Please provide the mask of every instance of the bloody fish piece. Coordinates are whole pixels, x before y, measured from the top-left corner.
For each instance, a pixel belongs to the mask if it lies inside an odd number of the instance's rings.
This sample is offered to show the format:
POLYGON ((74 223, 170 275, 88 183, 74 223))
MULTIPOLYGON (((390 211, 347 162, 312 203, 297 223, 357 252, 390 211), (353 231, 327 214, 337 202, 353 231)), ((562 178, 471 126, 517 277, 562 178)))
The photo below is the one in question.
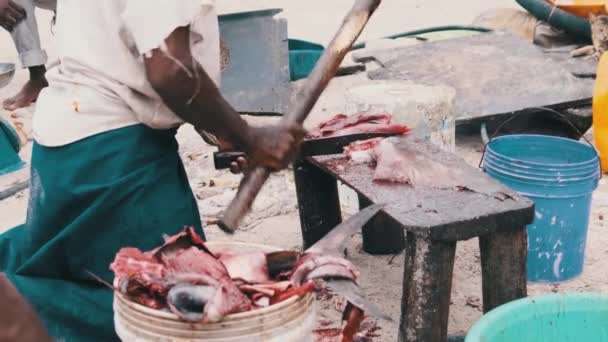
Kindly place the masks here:
POLYGON ((117 285, 120 292, 124 294, 136 303, 155 309, 160 309, 166 306, 165 298, 168 288, 159 280, 164 278, 166 274, 166 267, 151 255, 142 252, 135 248, 123 248, 117 254, 110 268, 114 273, 117 280, 117 285))
MULTIPOLYGON (((163 262, 167 268, 167 275, 169 279, 177 284, 205 285, 216 289, 212 297, 207 301, 202 314, 202 322, 218 322, 225 316, 229 314, 251 310, 252 306, 250 301, 239 289, 230 277, 228 272, 222 263, 213 256, 196 247, 190 247, 190 248, 162 256, 163 262), (186 282, 184 276, 191 277, 186 282)), ((193 316, 183 316, 184 319, 193 316)))
POLYGON ((459 182, 458 177, 459 175, 458 170, 454 170, 433 159, 433 156, 424 154, 419 151, 415 150, 413 146, 398 139, 387 138, 379 143, 374 149, 374 153, 376 161, 376 167, 373 178, 376 181, 384 181, 402 183, 407 183, 413 186, 440 188, 449 188, 456 187, 459 182))
POLYGON ((270 305, 276 304, 286 300, 292 297, 306 294, 312 292, 315 288, 315 284, 312 282, 308 282, 300 286, 292 288, 283 292, 279 293, 273 297, 270 301, 270 305))
POLYGON ((244 284, 239 286, 239 289, 245 293, 258 293, 269 297, 273 297, 277 294, 285 291, 293 285, 290 281, 280 281, 282 282, 277 282, 265 284, 244 284))
POLYGON ((125 248, 118 253, 111 267, 119 281, 121 292, 125 293, 130 299, 148 307, 159 309, 167 306, 183 319, 188 321, 215 322, 219 321, 228 314, 251 310, 253 306, 250 300, 243 294, 232 280, 227 269, 207 247, 202 239, 192 228, 188 228, 174 236, 166 238, 163 245, 151 251, 144 253, 134 248, 125 248))
POLYGON ((353 163, 369 163, 375 161, 374 149, 384 138, 379 137, 365 140, 356 141, 348 145, 343 148, 344 152, 349 158, 353 163))
POLYGON ((280 278, 281 275, 291 272, 297 261, 300 255, 300 253, 292 251, 280 251, 266 254, 266 258, 269 275, 272 279, 280 278))
POLYGON ((389 133, 404 134, 410 131, 408 127, 398 124, 392 123, 392 115, 384 113, 378 114, 363 113, 348 116, 343 114, 338 114, 329 120, 322 123, 308 133, 306 137, 309 139, 339 136, 362 133, 389 133))
POLYGON ((199 322, 204 320, 204 316, 205 308, 215 295, 216 291, 214 287, 202 285, 185 285, 181 284, 173 287, 169 291, 167 297, 167 302, 171 311, 184 320, 192 322, 199 322))
POLYGON ((234 280, 242 281, 251 284, 256 284, 267 283, 271 281, 269 274, 266 254, 262 252, 256 252, 238 253, 230 251, 232 252, 228 252, 218 253, 219 260, 224 265, 228 272, 230 277, 234 280))
POLYGON ((359 273, 351 262, 343 258, 331 255, 324 255, 313 253, 305 253, 298 261, 290 278, 294 286, 298 286, 307 281, 320 278, 342 278, 354 280, 358 277, 359 273))
POLYGON ((342 334, 342 342, 353 342, 354 339, 361 326, 361 324, 365 318, 364 311, 350 303, 348 303, 345 310, 343 314, 343 319, 346 323, 344 326, 342 334))

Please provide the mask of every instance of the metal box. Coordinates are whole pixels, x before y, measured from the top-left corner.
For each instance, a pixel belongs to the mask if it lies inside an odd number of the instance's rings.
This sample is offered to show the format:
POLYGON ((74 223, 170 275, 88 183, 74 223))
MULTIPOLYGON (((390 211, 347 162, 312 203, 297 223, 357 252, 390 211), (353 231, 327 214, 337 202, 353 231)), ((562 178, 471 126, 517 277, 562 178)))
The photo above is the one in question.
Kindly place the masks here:
POLYGON ((232 105, 241 113, 262 114, 281 114, 285 112, 290 100, 290 77, 287 20, 278 15, 282 9, 269 9, 259 11, 243 12, 219 16, 220 35, 228 51, 228 62, 222 74, 222 81, 221 92, 232 105))

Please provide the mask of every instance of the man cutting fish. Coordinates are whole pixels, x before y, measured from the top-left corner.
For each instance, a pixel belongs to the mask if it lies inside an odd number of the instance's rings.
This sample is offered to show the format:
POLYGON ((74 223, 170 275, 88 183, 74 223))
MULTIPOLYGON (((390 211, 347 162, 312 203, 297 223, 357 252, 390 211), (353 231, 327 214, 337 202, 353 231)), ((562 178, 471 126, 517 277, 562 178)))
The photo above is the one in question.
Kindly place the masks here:
POLYGON ((225 100, 217 88, 220 64, 218 23, 213 0, 113 0, 99 1, 59 0, 57 9, 56 42, 61 64, 47 73, 49 85, 40 95, 33 123, 35 141, 32 155, 30 199, 26 223, 0 236, 0 271, 5 272, 14 285, 33 305, 54 338, 66 341, 110 341, 116 339, 112 321, 112 292, 92 279, 89 272, 111 282, 112 276, 108 267, 120 247, 133 246, 147 251, 158 245, 161 234, 174 235, 188 225, 201 231, 199 212, 180 158, 175 138, 176 128, 186 121, 247 152, 250 163, 278 170, 286 166, 303 135, 299 125, 256 128, 249 126, 225 100))

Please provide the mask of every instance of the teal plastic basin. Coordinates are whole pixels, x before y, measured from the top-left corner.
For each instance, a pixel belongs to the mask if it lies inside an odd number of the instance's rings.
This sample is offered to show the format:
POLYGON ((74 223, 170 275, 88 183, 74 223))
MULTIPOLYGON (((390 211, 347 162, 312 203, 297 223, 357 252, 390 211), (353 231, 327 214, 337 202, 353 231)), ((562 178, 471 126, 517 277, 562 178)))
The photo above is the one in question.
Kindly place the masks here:
POLYGON ((7 122, 0 118, 0 176, 18 170, 25 164, 20 158, 18 154, 19 150, 19 142, 17 134, 7 122))
POLYGON ((608 296, 591 293, 571 293, 569 294, 555 294, 518 300, 498 307, 482 317, 472 328, 466 338, 464 342, 608 342, 608 296))
POLYGON ((294 81, 308 77, 308 76, 313 69, 320 58, 324 50, 322 45, 303 40, 289 39, 288 43, 289 49, 289 57, 290 77, 292 81, 294 81))

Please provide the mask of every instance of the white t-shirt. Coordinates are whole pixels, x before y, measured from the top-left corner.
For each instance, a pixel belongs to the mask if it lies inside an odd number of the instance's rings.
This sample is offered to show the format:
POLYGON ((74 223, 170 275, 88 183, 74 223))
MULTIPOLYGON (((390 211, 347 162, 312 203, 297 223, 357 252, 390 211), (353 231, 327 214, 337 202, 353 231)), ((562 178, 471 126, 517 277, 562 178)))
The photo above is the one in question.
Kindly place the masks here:
POLYGON ((153 128, 162 129, 176 127, 183 123, 162 101, 158 94, 153 90, 146 77, 143 56, 155 48, 162 47, 166 38, 178 27, 191 25, 191 46, 193 55, 219 87, 220 69, 219 28, 213 0, 58 0, 57 23, 54 31, 61 65, 46 72, 50 87, 45 88, 38 99, 33 120, 34 139, 40 144, 46 146, 62 146, 99 133, 141 123, 153 128))

